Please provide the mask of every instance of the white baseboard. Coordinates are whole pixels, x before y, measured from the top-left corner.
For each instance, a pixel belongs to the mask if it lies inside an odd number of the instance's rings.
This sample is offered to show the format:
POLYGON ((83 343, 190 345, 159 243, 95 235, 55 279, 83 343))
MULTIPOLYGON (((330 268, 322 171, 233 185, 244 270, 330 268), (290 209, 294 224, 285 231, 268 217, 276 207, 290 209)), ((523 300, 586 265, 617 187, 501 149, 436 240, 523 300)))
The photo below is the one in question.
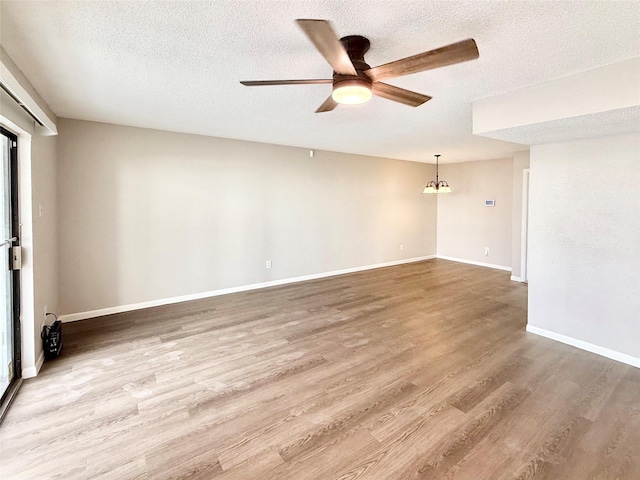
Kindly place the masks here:
POLYGON ((490 268, 512 272, 512 268, 507 266, 498 265, 481 262, 474 261, 453 257, 446 256, 437 254, 435 258, 463 263, 490 268))
POLYGON ((397 265, 418 262, 436 258, 435 255, 424 256, 345 269, 278 280, 215 290, 193 294, 174 297, 125 305, 69 314, 62 315, 58 318, 63 322, 69 322, 108 315, 176 303, 247 291, 294 283, 363 271, 397 265))
POLYGON ((639 368, 640 368, 640 358, 635 357, 577 339, 534 326, 528 324, 526 327, 526 331, 538 335, 566 344, 570 345, 589 352, 614 360, 639 368))
POLYGON ((510 278, 511 281, 519 282, 524 283, 524 280, 520 277, 512 275, 510 278))
POLYGON ((22 371, 22 378, 26 379, 27 378, 31 378, 36 376, 40 370, 44 362, 44 351, 41 352, 36 362, 35 366, 31 367, 24 368, 22 371))

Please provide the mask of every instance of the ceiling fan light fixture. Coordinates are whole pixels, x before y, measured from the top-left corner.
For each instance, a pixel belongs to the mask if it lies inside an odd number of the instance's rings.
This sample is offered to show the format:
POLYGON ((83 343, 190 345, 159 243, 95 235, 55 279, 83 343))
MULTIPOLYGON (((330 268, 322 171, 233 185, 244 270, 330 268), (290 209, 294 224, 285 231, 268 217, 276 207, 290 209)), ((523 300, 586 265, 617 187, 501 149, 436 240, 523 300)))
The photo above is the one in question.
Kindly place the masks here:
POLYGON ((334 83, 332 97, 335 102, 346 105, 355 105, 365 103, 371 99, 372 95, 371 84, 363 80, 355 78, 334 83))

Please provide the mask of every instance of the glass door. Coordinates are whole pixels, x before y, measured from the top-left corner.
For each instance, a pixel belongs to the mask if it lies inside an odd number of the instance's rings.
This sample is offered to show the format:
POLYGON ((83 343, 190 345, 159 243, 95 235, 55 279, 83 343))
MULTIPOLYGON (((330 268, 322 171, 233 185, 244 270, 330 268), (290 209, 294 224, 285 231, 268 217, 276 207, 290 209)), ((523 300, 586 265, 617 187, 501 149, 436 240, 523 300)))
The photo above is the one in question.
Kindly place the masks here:
POLYGON ((19 282, 18 271, 11 270, 10 260, 11 248, 19 245, 18 236, 17 183, 17 137, 8 131, 0 127, 0 136, 2 143, 2 164, 0 168, 0 183, 1 187, 0 206, 0 351, 0 394, 4 405, 10 386, 16 381, 19 374, 19 325, 18 316, 19 294, 18 290, 19 282))

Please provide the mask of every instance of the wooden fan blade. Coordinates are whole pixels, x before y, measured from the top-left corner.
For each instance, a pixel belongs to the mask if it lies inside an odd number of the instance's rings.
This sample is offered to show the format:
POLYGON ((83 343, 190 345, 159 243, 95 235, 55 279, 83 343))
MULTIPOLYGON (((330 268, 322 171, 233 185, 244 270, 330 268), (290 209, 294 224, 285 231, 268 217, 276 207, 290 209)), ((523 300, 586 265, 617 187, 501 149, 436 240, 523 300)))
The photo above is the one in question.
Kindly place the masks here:
POLYGON ((356 70, 347 52, 327 21, 323 20, 303 19, 297 19, 297 23, 331 66, 336 73, 344 75, 357 75, 356 70))
POLYGON ((379 82, 375 82, 372 86, 372 91, 374 95, 390 100, 405 104, 410 106, 417 107, 430 100, 432 97, 383 83, 379 82))
POLYGON ((318 113, 330 111, 334 109, 338 104, 333 100, 332 96, 329 96, 324 102, 314 113, 318 113))
POLYGON ((287 80, 249 81, 240 81, 240 83, 246 86, 262 86, 285 85, 295 85, 318 84, 329 84, 333 83, 333 79, 304 79, 302 80, 287 80))
POLYGON ((473 39, 468 39, 463 41, 385 64, 366 70, 365 73, 374 81, 397 77, 446 66, 479 58, 479 54, 476 43, 473 39))

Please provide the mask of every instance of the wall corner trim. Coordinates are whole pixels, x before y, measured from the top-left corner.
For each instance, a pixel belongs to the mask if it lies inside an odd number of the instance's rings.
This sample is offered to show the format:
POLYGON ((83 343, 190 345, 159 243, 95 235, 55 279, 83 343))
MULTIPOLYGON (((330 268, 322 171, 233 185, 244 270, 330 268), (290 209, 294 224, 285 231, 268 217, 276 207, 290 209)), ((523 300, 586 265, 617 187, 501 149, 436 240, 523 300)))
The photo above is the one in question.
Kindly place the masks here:
POLYGON ((639 368, 640 368, 640 358, 635 357, 587 342, 531 325, 527 323, 526 331, 531 333, 551 339, 607 358, 639 368))
POLYGON ((35 366, 31 367, 24 368, 22 371, 22 378, 25 379, 35 377, 37 376, 44 362, 44 351, 42 351, 39 356, 36 362, 35 366))
POLYGON ((428 260, 436 258, 436 254, 418 257, 369 265, 307 275, 266 282, 245 285, 168 298, 106 308, 82 312, 60 315, 59 318, 62 322, 69 322, 104 316, 147 308, 166 305, 200 299, 241 292, 306 281, 364 271, 374 269, 428 260))
POLYGON ((491 268, 511 272, 512 268, 511 267, 487 263, 452 257, 437 254, 435 258, 452 261, 474 265, 479 266, 491 268))
POLYGON ((520 283, 524 283, 523 279, 520 277, 512 275, 510 278, 511 281, 520 282, 520 283))

